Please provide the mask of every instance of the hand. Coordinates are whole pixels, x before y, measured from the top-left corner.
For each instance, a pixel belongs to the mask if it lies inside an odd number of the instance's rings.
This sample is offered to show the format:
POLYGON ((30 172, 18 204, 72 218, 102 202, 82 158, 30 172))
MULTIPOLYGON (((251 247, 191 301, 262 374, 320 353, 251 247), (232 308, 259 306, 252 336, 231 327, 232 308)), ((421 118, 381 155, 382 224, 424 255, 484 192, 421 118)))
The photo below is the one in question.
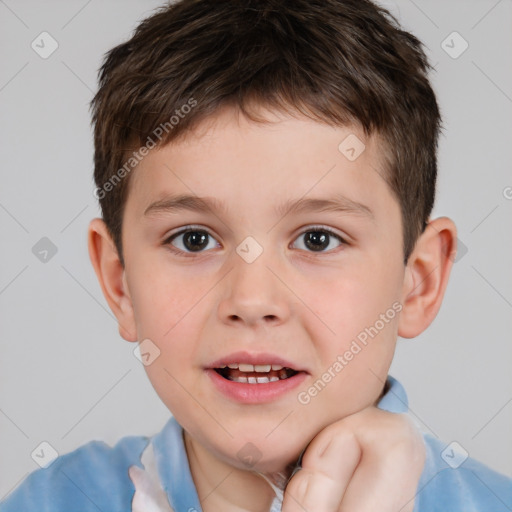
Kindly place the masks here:
POLYGON ((309 444, 302 458, 302 467, 290 480, 285 490, 282 512, 412 512, 414 508, 414 499, 425 461, 425 447, 422 435, 407 415, 387 412, 371 406, 330 425, 321 431, 309 444))

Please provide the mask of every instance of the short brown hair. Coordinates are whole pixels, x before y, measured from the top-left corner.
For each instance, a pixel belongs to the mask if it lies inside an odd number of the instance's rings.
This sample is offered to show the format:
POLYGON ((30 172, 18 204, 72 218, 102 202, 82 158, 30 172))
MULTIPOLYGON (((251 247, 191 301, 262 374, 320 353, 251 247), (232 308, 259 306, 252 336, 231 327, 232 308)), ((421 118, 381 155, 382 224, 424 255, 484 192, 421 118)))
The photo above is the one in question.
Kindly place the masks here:
POLYGON ((397 20, 385 9, 368 0, 182 0, 161 8, 140 23, 130 40, 111 49, 106 55, 99 73, 99 89, 91 103, 95 145, 94 176, 103 217, 124 265, 121 239, 123 211, 128 191, 130 169, 138 162, 130 151, 148 144, 163 145, 191 129, 222 106, 235 106, 251 120, 261 121, 248 106, 255 104, 292 113, 301 113, 313 119, 333 125, 359 124, 367 136, 376 132, 384 142, 387 167, 384 178, 400 204, 403 224, 403 246, 405 262, 426 225, 433 206, 437 169, 437 143, 441 120, 436 98, 427 76, 431 68, 418 38, 400 28, 397 20))

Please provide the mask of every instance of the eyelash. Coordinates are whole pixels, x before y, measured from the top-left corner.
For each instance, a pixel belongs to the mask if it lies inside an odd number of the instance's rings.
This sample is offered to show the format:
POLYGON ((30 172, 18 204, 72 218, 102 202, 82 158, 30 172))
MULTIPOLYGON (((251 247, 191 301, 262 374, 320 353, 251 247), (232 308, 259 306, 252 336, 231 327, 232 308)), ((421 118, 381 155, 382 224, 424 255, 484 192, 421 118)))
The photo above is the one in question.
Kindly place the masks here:
MULTIPOLYGON (((167 247, 168 250, 177 255, 183 257, 193 257, 208 251, 187 252, 174 247, 171 243, 174 239, 189 232, 198 232, 205 233, 214 240, 216 240, 211 233, 207 230, 198 226, 189 225, 183 229, 171 235, 163 241, 163 245, 167 247)), ((305 234, 311 232, 316 232, 327 233, 330 237, 334 237, 340 242, 340 246, 334 249, 327 251, 304 251, 313 254, 330 254, 341 246, 348 244, 343 237, 329 229, 322 226, 311 226, 306 230, 301 232, 295 239, 296 240, 305 234)))

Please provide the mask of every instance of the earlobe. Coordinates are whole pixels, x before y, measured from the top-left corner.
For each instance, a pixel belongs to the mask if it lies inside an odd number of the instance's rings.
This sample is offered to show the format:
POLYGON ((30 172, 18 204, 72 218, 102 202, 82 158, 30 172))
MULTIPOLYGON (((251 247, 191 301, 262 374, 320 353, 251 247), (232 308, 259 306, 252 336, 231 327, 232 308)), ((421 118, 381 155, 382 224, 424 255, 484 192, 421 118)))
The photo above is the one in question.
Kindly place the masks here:
POLYGON ((88 232, 88 247, 90 259, 104 295, 112 311, 117 319, 119 327, 119 333, 126 341, 137 341, 136 329, 133 308, 127 285, 124 268, 121 263, 114 243, 103 220, 99 218, 95 218, 90 222, 88 232))
POLYGON ((405 274, 402 297, 403 308, 400 316, 398 332, 399 336, 406 338, 411 338, 417 336, 429 326, 439 311, 446 288, 456 251, 456 226, 448 217, 441 217, 430 222, 420 236, 408 261, 405 274))

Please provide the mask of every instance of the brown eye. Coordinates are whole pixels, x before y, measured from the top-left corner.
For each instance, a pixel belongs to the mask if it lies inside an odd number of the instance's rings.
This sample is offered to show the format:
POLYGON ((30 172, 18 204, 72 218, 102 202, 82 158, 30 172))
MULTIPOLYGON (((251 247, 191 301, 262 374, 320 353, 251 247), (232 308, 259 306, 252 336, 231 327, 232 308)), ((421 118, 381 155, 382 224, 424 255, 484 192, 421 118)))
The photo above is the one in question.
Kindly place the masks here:
POLYGON ((302 233, 297 239, 303 243, 298 248, 312 252, 328 252, 331 250, 336 248, 345 243, 345 241, 338 235, 329 230, 317 228, 314 228, 302 233), (336 240, 338 243, 336 246, 336 240))
POLYGON ((166 240, 165 244, 169 244, 183 252, 202 252, 207 248, 212 248, 216 247, 213 238, 207 231, 196 229, 188 229, 175 234, 166 240))

